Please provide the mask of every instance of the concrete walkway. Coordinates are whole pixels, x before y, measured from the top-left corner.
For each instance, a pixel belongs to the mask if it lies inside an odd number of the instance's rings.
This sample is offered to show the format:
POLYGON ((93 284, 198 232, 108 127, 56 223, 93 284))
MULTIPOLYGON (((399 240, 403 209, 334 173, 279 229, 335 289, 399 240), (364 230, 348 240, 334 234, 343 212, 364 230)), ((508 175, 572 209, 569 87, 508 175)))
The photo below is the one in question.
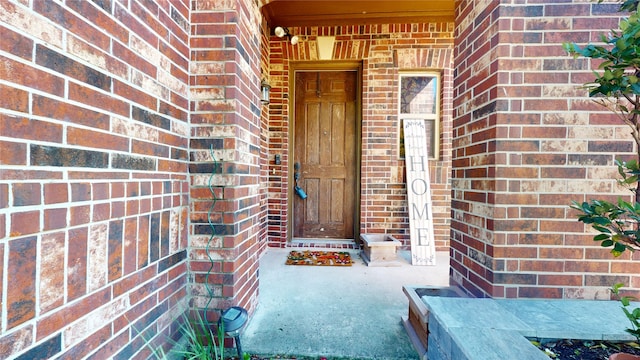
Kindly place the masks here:
POLYGON ((409 252, 401 252, 400 267, 367 267, 359 256, 359 250, 348 250, 356 263, 350 267, 296 266, 283 265, 291 248, 281 249, 269 248, 260 260, 260 273, 259 305, 242 335, 241 339, 244 352, 263 355, 274 354, 308 356, 337 356, 354 359, 405 360, 419 359, 402 325, 401 317, 407 315, 408 301, 402 290, 402 285, 421 285, 448 286, 449 254, 444 252, 437 254, 437 266, 411 266, 408 260, 409 252))

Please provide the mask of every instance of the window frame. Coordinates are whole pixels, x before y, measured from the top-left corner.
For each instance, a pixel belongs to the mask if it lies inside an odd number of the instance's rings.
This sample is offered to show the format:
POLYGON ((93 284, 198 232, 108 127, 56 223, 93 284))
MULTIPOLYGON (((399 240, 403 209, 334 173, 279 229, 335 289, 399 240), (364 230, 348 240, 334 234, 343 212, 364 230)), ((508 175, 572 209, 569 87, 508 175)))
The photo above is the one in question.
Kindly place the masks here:
POLYGON ((438 161, 440 153, 440 141, 441 113, 442 75, 440 70, 415 70, 413 71, 407 71, 399 72, 398 77, 397 93, 398 97, 397 110, 398 122, 398 158, 404 161, 404 138, 403 123, 404 119, 422 119, 426 122, 433 121, 433 133, 431 137, 433 142, 432 146, 429 150, 429 159, 438 161), (402 110, 403 105, 402 102, 403 97, 402 88, 403 79, 409 77, 424 77, 435 78, 436 82, 435 101, 435 113, 403 113, 402 110))

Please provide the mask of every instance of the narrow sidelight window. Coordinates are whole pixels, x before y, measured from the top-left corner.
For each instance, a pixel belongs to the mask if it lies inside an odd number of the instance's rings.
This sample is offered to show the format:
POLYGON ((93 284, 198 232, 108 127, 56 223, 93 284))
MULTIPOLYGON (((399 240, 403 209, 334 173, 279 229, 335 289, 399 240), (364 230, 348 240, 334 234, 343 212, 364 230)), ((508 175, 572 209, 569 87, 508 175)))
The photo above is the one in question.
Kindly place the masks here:
POLYGON ((398 115, 399 133, 399 150, 400 158, 404 158, 404 142, 403 119, 421 119, 425 121, 428 142, 428 156, 432 159, 437 159, 439 154, 440 102, 441 84, 439 72, 431 71, 427 72, 409 72, 400 74, 399 85, 399 110, 398 115))

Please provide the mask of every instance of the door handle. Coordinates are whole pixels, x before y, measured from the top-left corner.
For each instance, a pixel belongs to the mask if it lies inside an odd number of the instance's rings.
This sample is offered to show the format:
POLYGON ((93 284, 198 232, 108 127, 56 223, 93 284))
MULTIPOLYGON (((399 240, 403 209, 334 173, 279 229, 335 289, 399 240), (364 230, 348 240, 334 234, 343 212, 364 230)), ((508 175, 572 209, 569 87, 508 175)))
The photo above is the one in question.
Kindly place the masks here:
POLYGON ((301 163, 297 162, 294 165, 294 179, 295 183, 294 190, 297 195, 303 200, 307 198, 307 195, 305 191, 298 185, 298 181, 300 177, 300 164, 301 163))
POLYGON ((302 188, 297 185, 294 188, 295 193, 303 200, 307 198, 307 194, 306 193, 302 188))

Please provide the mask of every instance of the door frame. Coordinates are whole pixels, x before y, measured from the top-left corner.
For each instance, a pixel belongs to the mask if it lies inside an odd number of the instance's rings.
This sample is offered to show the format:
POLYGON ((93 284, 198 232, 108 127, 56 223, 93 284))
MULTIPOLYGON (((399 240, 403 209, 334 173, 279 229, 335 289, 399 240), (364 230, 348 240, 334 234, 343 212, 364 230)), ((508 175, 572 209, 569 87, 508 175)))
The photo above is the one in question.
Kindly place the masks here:
MULTIPOLYGON (((360 232, 361 188, 362 129, 362 71, 363 67, 361 61, 306 61, 304 62, 292 62, 289 64, 288 83, 289 124, 288 133, 288 169, 287 208, 287 242, 291 242, 293 238, 293 216, 294 180, 293 176, 294 172, 293 166, 295 162, 295 155, 293 152, 295 145, 294 133, 295 127, 295 73, 301 71, 356 71, 356 108, 355 120, 356 132, 355 147, 356 151, 355 158, 355 189, 353 223, 354 229, 354 242, 359 241, 360 232)), ((332 241, 332 239, 327 239, 327 241, 332 241)))

